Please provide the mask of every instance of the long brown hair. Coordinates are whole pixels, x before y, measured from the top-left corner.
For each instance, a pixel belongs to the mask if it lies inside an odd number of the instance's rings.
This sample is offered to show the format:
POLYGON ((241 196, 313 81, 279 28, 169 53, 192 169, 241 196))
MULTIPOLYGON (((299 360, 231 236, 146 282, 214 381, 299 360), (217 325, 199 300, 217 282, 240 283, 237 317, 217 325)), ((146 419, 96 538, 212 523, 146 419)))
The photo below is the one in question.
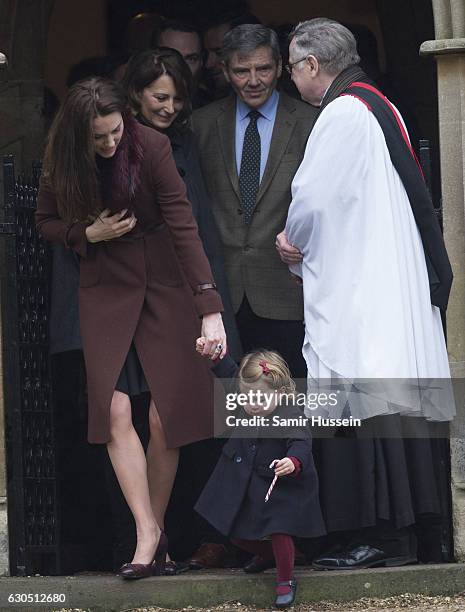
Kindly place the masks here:
POLYGON ((121 142, 118 146, 117 153, 124 167, 113 174, 120 181, 126 180, 126 185, 118 185, 119 189, 126 189, 130 192, 123 195, 131 197, 134 193, 136 186, 130 166, 132 157, 138 159, 142 156, 138 142, 131 142, 131 131, 127 122, 127 100, 124 92, 118 84, 107 79, 94 77, 80 81, 71 87, 50 129, 44 160, 44 175, 49 182, 56 196, 58 212, 61 218, 68 222, 85 220, 96 215, 101 206, 93 131, 93 119, 119 111, 125 118, 125 128, 121 142))
POLYGON ((177 94, 183 100, 183 108, 175 120, 174 125, 179 128, 187 125, 189 117, 192 111, 192 73, 180 53, 174 49, 163 47, 159 47, 152 50, 144 51, 133 56, 127 65, 123 84, 127 93, 130 106, 136 115, 141 112, 140 95, 145 88, 162 76, 166 75, 172 77, 177 94))

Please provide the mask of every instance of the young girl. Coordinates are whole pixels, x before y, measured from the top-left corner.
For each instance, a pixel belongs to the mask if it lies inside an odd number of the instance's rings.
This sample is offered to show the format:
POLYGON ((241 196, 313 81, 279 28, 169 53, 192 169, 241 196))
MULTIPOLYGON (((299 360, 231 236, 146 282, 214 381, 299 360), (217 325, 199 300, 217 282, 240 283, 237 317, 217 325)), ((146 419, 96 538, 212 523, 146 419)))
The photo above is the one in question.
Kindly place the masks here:
MULTIPOLYGON (((275 559, 277 570, 276 606, 284 608, 293 604, 295 598, 297 583, 293 576, 295 550, 292 536, 308 538, 323 535, 325 531, 318 498, 318 482, 312 455, 310 433, 308 427, 295 425, 285 429, 281 427, 257 427, 256 431, 247 430, 247 437, 231 437, 223 447, 222 455, 196 506, 196 510, 220 532, 230 537, 234 544, 260 557, 265 561, 275 559), (275 475, 277 478, 273 489, 268 493, 275 475)), ((263 416, 271 421, 275 416, 285 420, 304 416, 303 412, 289 401, 283 401, 286 393, 290 398, 296 390, 288 366, 278 353, 262 350, 245 355, 237 373, 240 393, 260 392, 273 399, 267 410, 264 403, 260 406, 254 401, 244 407, 245 413, 229 413, 239 417, 263 416)), ((197 350, 201 350, 202 339, 198 339, 197 350)), ((236 430, 232 435, 241 436, 236 430)))

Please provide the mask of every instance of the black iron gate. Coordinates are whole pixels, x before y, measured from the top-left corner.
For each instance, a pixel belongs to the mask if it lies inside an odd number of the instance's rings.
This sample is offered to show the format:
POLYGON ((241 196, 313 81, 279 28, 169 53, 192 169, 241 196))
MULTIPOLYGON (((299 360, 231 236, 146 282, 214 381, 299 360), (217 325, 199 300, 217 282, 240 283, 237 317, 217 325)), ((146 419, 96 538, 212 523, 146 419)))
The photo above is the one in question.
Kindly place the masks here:
POLYGON ((54 430, 50 370, 48 350, 49 251, 45 243, 36 233, 34 219, 40 171, 40 164, 33 165, 31 177, 16 177, 13 156, 6 156, 3 163, 4 179, 4 198, 3 219, 0 230, 4 237, 4 249, 6 277, 3 281, 3 346, 8 491, 10 570, 13 575, 27 575, 33 573, 60 574, 59 553, 58 497, 56 471, 54 430))

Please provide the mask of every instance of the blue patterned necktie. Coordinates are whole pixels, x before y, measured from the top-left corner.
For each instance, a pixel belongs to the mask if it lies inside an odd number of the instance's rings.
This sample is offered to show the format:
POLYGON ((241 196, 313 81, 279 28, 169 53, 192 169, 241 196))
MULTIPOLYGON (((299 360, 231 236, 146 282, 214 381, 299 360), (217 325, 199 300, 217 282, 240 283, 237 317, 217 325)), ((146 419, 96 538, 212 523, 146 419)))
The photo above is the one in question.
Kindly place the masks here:
POLYGON ((239 177, 239 184, 245 223, 249 224, 251 220, 259 189, 260 181, 261 141, 257 125, 257 120, 261 115, 257 110, 253 110, 248 113, 250 120, 245 132, 242 153, 239 177))

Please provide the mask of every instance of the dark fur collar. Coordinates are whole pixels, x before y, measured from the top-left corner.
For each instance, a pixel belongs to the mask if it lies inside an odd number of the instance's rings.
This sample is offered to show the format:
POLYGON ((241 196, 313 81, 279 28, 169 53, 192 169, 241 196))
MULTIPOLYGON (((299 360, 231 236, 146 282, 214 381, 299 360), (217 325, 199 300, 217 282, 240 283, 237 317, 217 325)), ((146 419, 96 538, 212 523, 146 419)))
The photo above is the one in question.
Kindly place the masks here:
POLYGON ((114 211, 123 208, 129 208, 132 200, 140 183, 143 152, 140 134, 137 123, 129 112, 124 114, 124 132, 115 154, 110 160, 98 159, 98 164, 102 194, 104 205, 114 211))

